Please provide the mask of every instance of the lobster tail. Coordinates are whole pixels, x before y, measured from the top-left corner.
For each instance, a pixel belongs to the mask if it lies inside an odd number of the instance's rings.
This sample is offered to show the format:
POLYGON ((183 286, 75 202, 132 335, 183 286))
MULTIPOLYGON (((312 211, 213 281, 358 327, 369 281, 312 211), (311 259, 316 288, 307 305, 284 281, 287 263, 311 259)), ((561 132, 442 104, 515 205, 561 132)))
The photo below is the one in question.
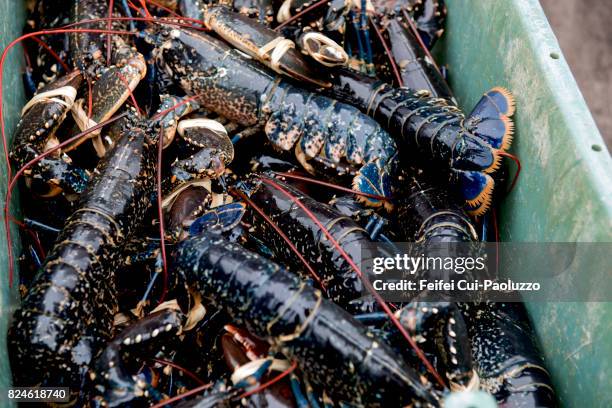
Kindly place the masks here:
POLYGON ((464 123, 467 129, 473 134, 483 140, 495 149, 507 150, 511 146, 514 130, 514 124, 511 118, 515 110, 515 103, 514 98, 510 92, 504 88, 500 87, 495 87, 484 94, 464 123))
MULTIPOLYGON (((377 161, 366 163, 358 172, 353 181, 353 189, 367 194, 385 197, 391 197, 391 178, 388 170, 380 164, 379 159, 377 161)), ((370 207, 377 207, 384 206, 389 212, 392 208, 391 202, 363 195, 359 195, 356 199, 370 207)))
POLYGON ((488 209, 491 203, 494 186, 494 180, 490 175, 477 171, 452 170, 452 177, 459 187, 461 193, 466 202, 470 214, 477 216, 484 214, 488 209))

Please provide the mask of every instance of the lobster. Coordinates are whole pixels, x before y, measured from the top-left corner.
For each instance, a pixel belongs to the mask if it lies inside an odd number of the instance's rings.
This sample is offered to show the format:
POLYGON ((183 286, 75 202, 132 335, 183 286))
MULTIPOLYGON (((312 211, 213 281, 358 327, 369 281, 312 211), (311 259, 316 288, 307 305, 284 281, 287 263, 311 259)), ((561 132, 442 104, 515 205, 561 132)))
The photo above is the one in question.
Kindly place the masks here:
MULTIPOLYGON (((344 251, 356 262, 360 262, 362 248, 372 242, 364 229, 350 218, 340 213, 330 206, 315 200, 283 181, 263 176, 257 176, 242 184, 243 188, 253 204, 265 210, 267 215, 279 226, 292 241, 305 259, 317 273, 317 280, 329 298, 351 313, 362 313, 377 310, 375 301, 369 296, 364 295, 364 288, 360 278, 345 258, 340 255, 334 245, 327 239, 318 226, 306 212, 295 204, 278 186, 298 200, 326 227, 344 251)), ((264 243, 278 258, 298 271, 303 269, 302 261, 293 254, 284 241, 268 223, 257 220, 255 213, 246 220, 252 226, 250 233, 264 243)))
POLYGON ((505 88, 496 87, 485 93, 467 119, 457 107, 450 105, 443 99, 428 97, 406 88, 396 88, 368 77, 345 70, 337 70, 334 75, 334 86, 326 90, 329 95, 358 107, 383 125, 395 139, 403 158, 413 160, 404 162, 404 167, 421 164, 430 168, 434 163, 438 168, 437 173, 447 174, 451 185, 455 185, 465 200, 468 212, 476 216, 483 215, 490 206, 495 182, 491 176, 499 167, 503 154, 511 144, 514 127, 511 117, 514 113, 514 98, 505 88))
MULTIPOLYGON (((352 186, 359 191, 380 196, 390 196, 390 184, 396 161, 396 151, 395 144, 389 135, 372 119, 351 106, 298 88, 273 75, 216 39, 196 31, 172 29, 167 36, 160 34, 156 57, 161 69, 172 74, 175 81, 190 95, 207 94, 206 100, 201 101, 204 107, 244 126, 263 126, 267 137, 274 146, 285 151, 295 148, 297 160, 310 172, 320 171, 329 173, 329 169, 340 175, 356 173, 352 186)), ((368 205, 381 206, 386 202, 377 199, 361 197, 368 205)))
MULTIPOLYGON (((142 56, 136 52, 118 36, 113 36, 114 51, 111 58, 116 65, 108 68, 103 66, 102 57, 102 35, 83 32, 77 32, 69 36, 72 46, 67 54, 78 68, 44 87, 23 108, 21 124, 15 129, 13 149, 10 157, 21 167, 39 154, 59 144, 58 130, 65 120, 68 111, 71 111, 76 125, 70 130, 69 136, 88 129, 110 118, 123 104, 146 73, 146 65, 142 56), (77 99, 78 92, 84 76, 90 82, 94 80, 89 96, 91 103, 87 110, 84 106, 84 98, 77 99)), ((76 200, 87 184, 89 177, 88 173, 66 154, 90 138, 99 157, 103 157, 114 141, 108 132, 105 138, 100 138, 100 130, 96 130, 66 146, 51 157, 43 158, 35 168, 27 172, 28 179, 36 183, 34 188, 39 195, 45 197, 54 197, 63 192, 72 202, 76 200)), ((105 2, 98 0, 88 0, 83 2, 73 1, 72 21, 105 16, 107 6, 105 2)), ((38 8, 45 10, 50 6, 43 2, 38 8)))
POLYGON ((69 217, 54 246, 34 280, 20 308, 16 312, 9 336, 10 357, 15 383, 23 386, 41 384, 70 387, 73 392, 78 389, 89 364, 104 342, 110 338, 114 312, 116 308, 114 271, 120 261, 118 248, 127 240, 143 219, 153 187, 151 175, 154 168, 151 145, 154 140, 138 122, 126 121, 124 135, 109 154, 98 164, 96 175, 82 195, 79 208, 69 217))
POLYGON ((328 391, 332 397, 352 403, 379 406, 412 402, 416 406, 438 405, 435 394, 420 382, 416 373, 410 368, 385 344, 372 337, 364 327, 338 306, 323 298, 322 294, 276 264, 224 239, 216 232, 205 232, 198 236, 189 238, 179 244, 173 256, 176 271, 183 276, 192 291, 210 299, 213 304, 225 310, 236 323, 245 326, 248 331, 264 339, 290 359, 295 359, 311 383, 328 391))
MULTIPOLYGON (((400 198, 396 199, 392 223, 398 241, 415 242, 413 257, 425 254, 430 257, 441 256, 449 256, 458 257, 471 255, 468 245, 478 239, 475 228, 455 198, 434 181, 415 170, 405 176, 407 182, 400 198)), ((444 372, 452 390, 474 389, 478 387, 479 376, 475 374, 471 347, 465 322, 457 303, 453 302, 450 293, 435 294, 436 301, 426 301, 428 293, 425 291, 410 299, 409 303, 403 304, 395 314, 400 323, 419 343, 439 372, 444 372)), ((356 315, 358 319, 369 325, 374 325, 384 338, 409 361, 418 364, 410 349, 406 349, 397 329, 389 323, 386 315, 379 312, 356 315)), ((428 279, 435 279, 442 271, 437 270, 419 271, 413 280, 419 280, 425 273, 428 279)))
MULTIPOLYGON (((426 333, 425 327, 439 327, 440 322, 446 325, 445 343, 436 354, 448 360, 444 365, 451 368, 447 375, 456 389, 472 388, 478 385, 496 397, 499 403, 509 407, 540 406, 556 406, 556 399, 549 376, 539 352, 523 305, 519 303, 499 303, 483 302, 479 303, 419 302, 407 311, 403 309, 399 314, 400 322, 409 324, 421 334, 426 333), (435 324, 426 321, 434 314, 434 307, 439 316, 447 315, 435 324)), ((475 227, 461 209, 456 199, 445 190, 436 185, 435 181, 428 179, 414 172, 406 198, 397 203, 397 225, 405 232, 404 239, 420 243, 425 248, 444 242, 456 257, 466 255, 467 245, 479 241, 475 227)))

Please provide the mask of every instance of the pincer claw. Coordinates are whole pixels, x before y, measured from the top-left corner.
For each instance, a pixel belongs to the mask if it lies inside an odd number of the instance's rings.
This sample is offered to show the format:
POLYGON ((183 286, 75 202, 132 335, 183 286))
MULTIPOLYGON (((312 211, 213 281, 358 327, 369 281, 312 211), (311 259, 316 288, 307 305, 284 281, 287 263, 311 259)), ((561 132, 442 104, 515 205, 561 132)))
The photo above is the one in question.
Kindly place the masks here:
POLYGON ((300 44, 302 51, 307 54, 320 64, 327 67, 344 66, 349 62, 349 57, 345 50, 337 43, 328 37, 320 33, 311 31, 304 34, 300 39, 300 44))

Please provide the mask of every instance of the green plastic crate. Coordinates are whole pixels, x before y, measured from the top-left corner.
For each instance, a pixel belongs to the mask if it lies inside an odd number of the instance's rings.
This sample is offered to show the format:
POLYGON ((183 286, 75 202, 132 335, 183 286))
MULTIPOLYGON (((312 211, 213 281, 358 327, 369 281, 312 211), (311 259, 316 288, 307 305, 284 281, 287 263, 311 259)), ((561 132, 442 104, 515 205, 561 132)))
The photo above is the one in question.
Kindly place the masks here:
MULTIPOLYGON (((469 110, 485 90, 497 85, 504 86, 513 92, 517 101, 516 135, 512 151, 520 157, 523 169, 516 188, 504 202, 500 211, 502 241, 529 242, 612 242, 612 160, 572 75, 538 1, 531 0, 448 0, 447 32, 437 50, 442 63, 448 64, 451 85, 461 105, 469 110)), ((566 407, 612 407, 611 374, 612 370, 612 303, 554 303, 526 304, 537 333, 562 404, 566 407)), ((599 276, 585 276, 584 279, 594 281, 610 279, 612 270, 602 267, 599 276)))
MULTIPOLYGON (((503 241, 532 242, 612 242, 612 161, 537 0, 448 0, 447 32, 435 51, 440 61, 450 68, 450 82, 461 105, 469 111, 483 91, 497 85, 505 86, 515 94, 517 102, 516 135, 513 152, 521 158, 523 171, 516 188, 503 204, 501 211, 501 236, 503 241)), ((527 305, 561 401, 565 407, 612 407, 610 380, 612 373, 612 305, 608 303, 534 303, 527 305)), ((17 289, 8 289, 6 248, 2 246, 0 253, 0 391, 10 383, 5 336, 8 320, 16 303, 17 289)), ((4 102, 7 130, 13 129, 23 100, 20 82, 20 52, 18 48, 11 53, 4 70, 4 102)), ((3 35, 0 41, 3 47, 12 39, 19 35, 24 18, 22 3, 18 1, 0 0, 3 35)), ((610 271, 602 267, 601 276, 583 278, 596 280, 610 278, 610 271)), ((0 193, 4 198, 6 177, 0 177, 0 193)), ((0 406, 7 404, 1 395, 0 406)), ((0 160, 0 169, 4 169, 4 162, 0 160)))
MULTIPOLYGON (((5 389, 11 384, 10 371, 6 348, 6 336, 9 320, 13 313, 18 301, 17 287, 9 288, 8 283, 8 259, 3 219, 0 243, 0 407, 8 406, 5 389)), ((16 46, 9 54, 3 69, 3 109, 6 134, 10 137, 18 119, 21 109, 24 104, 24 96, 21 78, 23 70, 22 58, 23 52, 21 46, 16 46)), ((14 39, 20 36, 25 20, 24 3, 20 1, 0 0, 0 46, 3 50, 14 39)), ((4 154, 0 154, 0 202, 3 206, 6 193, 6 163, 4 159, 4 154)), ((14 198, 11 209, 14 215, 18 210, 17 203, 19 198, 17 194, 14 198)), ((15 239, 13 250, 18 254, 19 246, 15 239)), ((18 236, 18 232, 13 224, 12 237, 18 236)))

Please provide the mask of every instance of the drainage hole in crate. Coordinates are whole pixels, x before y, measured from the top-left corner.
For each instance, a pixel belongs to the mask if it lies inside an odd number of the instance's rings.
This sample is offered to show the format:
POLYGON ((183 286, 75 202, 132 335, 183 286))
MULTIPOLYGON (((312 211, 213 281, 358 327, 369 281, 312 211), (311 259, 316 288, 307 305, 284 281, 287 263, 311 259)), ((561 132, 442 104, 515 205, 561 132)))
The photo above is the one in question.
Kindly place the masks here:
POLYGON ((551 58, 556 60, 560 58, 560 55, 556 52, 551 52, 550 55, 551 58))
POLYGON ((602 151, 602 147, 601 146, 597 144, 593 144, 591 147, 593 151, 600 152, 602 151))

